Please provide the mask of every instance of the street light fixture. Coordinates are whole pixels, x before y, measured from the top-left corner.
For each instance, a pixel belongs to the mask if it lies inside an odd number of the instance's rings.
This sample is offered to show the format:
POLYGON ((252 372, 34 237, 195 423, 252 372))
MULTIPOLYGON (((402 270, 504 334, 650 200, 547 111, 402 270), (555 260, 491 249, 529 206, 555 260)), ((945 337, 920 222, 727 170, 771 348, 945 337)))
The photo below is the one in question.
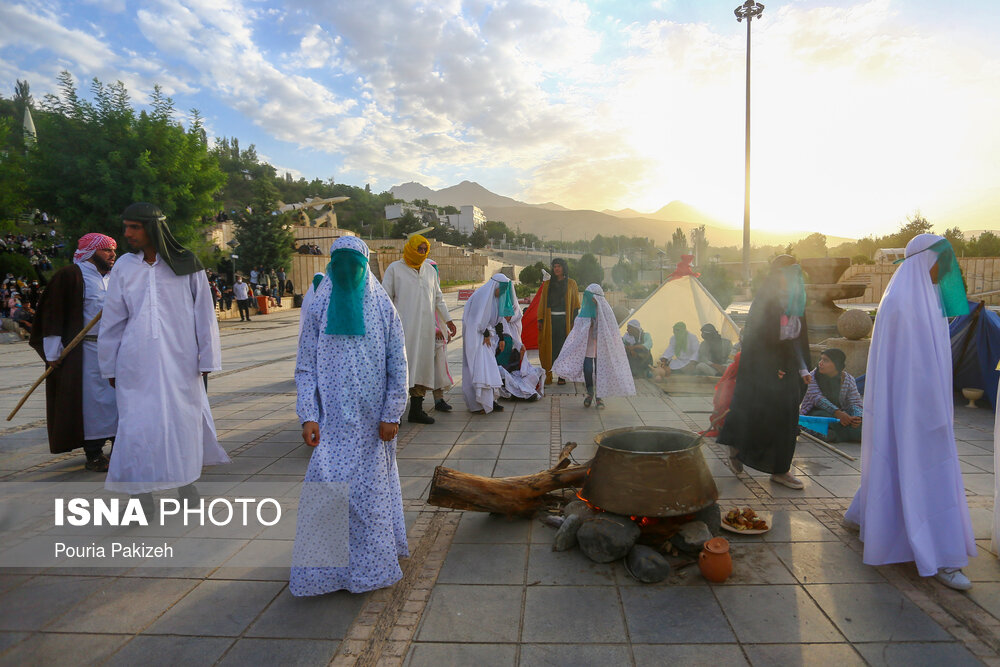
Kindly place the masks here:
POLYGON ((746 71, 746 113, 745 136, 745 191, 743 241, 743 275, 745 284, 749 289, 750 281, 750 149, 750 107, 751 43, 751 23, 754 18, 760 18, 764 9, 764 5, 753 0, 747 0, 744 4, 740 5, 734 11, 737 21, 741 22, 746 18, 747 30, 746 71))

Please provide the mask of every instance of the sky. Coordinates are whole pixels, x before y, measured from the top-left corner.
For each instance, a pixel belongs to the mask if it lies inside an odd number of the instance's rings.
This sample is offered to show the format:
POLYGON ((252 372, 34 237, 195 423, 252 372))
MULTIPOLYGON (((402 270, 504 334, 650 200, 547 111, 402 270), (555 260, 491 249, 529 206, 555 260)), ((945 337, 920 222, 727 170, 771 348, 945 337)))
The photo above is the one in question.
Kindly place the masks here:
MULTIPOLYGON (((736 0, 350 0, 73 0, 6 0, 0 4, 0 84, 11 97, 16 79, 28 79, 36 102, 55 90, 58 73, 69 70, 84 91, 92 78, 124 81, 138 106, 146 104, 155 83, 174 99, 181 120, 198 108, 212 137, 235 136, 283 172, 383 190, 413 180, 438 190, 466 179, 528 203, 554 202, 570 208, 655 210, 678 199, 730 225, 741 226, 743 220, 746 24, 735 21, 736 0)), ((938 228, 1000 229, 1000 6, 995 0, 789 0, 772 0, 752 26, 752 226, 775 231, 805 229, 849 237, 889 233, 918 211, 938 228)))

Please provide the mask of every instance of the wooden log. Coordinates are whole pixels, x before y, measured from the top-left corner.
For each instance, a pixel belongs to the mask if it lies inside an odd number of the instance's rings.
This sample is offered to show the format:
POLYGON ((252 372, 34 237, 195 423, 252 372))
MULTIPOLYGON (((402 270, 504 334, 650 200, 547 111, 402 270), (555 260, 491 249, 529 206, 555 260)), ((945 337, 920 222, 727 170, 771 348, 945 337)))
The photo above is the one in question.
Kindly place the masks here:
POLYGON ((550 469, 529 475, 501 478, 493 478, 465 473, 442 466, 435 469, 427 502, 431 505, 455 509, 496 513, 508 516, 530 516, 542 507, 562 500, 549 492, 562 488, 582 486, 590 467, 590 462, 579 465, 570 465, 569 454, 576 447, 576 443, 569 443, 563 448, 557 463, 550 469))

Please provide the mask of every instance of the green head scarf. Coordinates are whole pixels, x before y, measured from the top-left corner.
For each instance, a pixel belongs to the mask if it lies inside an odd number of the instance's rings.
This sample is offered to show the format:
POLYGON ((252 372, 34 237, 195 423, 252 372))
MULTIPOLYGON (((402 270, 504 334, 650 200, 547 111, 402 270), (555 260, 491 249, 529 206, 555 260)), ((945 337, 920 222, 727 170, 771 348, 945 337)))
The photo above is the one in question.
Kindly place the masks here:
POLYGON ((122 214, 122 221, 129 221, 142 223, 159 256, 163 259, 176 275, 181 276, 204 270, 204 267, 193 252, 183 247, 171 233, 166 223, 166 218, 157 206, 149 203, 140 202, 128 206, 122 214))
POLYGON ((786 315, 800 317, 804 315, 806 303, 806 294, 801 267, 798 263, 783 267, 780 270, 786 281, 787 299, 785 310, 786 315))
MULTIPOLYGON (((949 241, 944 237, 924 249, 937 254, 938 276, 938 286, 942 300, 942 308, 946 317, 951 317, 970 314, 964 282, 959 264, 949 241)), ((905 260, 901 259, 893 263, 898 264, 905 260)), ((925 250, 919 250, 911 255, 916 254, 925 250)))
POLYGON ((498 313, 500 317, 509 317, 514 315, 514 308, 513 285, 511 281, 499 283, 498 308, 498 313))
POLYGON ((588 291, 584 291, 583 294, 581 308, 578 314, 578 317, 587 318, 594 318, 596 315, 596 300, 594 295, 588 291))
MULTIPOLYGON (((368 273, 368 257, 358 249, 351 247, 352 243, 342 243, 338 239, 331 251, 331 259, 326 269, 332 284, 325 331, 326 335, 346 335, 363 336, 366 332, 363 307, 368 273)), ((342 237, 353 241, 353 237, 342 237)))
POLYGON ((673 326, 673 330, 675 342, 674 351, 675 349, 675 356, 679 358, 687 352, 688 334, 685 322, 678 322, 673 326))

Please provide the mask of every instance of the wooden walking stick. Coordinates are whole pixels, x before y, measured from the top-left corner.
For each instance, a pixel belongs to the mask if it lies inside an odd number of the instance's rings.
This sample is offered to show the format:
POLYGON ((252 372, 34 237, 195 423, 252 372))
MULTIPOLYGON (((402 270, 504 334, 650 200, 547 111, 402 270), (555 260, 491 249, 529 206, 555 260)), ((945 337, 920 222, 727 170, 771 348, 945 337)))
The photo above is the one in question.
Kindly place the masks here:
MULTIPOLYGON (((60 364, 68 355, 84 338, 89 331, 100 321, 103 311, 100 311, 77 335, 63 350, 59 358, 54 364, 60 364)), ((56 367, 56 365, 49 365, 41 376, 29 389, 6 418, 6 421, 10 421, 15 415, 34 391, 52 372, 56 367)))

